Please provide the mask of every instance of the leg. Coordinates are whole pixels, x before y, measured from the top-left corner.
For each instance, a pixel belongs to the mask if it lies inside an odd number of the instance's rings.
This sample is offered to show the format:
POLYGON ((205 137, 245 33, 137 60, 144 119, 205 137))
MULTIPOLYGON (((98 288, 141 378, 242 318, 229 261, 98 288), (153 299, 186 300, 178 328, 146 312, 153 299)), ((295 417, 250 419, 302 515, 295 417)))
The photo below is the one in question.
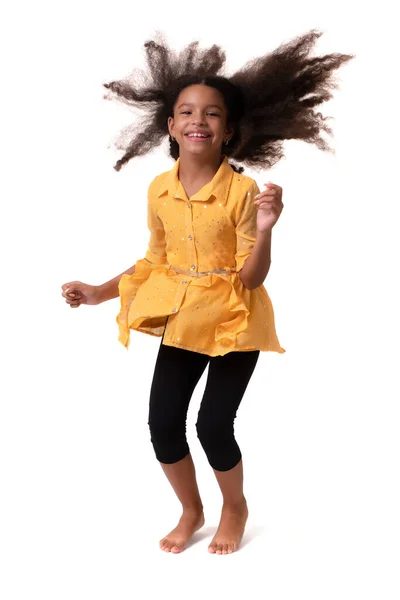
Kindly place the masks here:
POLYGON ((241 459, 236 466, 228 471, 220 471, 214 470, 217 480, 223 495, 223 504, 220 522, 216 533, 212 541, 209 546, 209 552, 219 554, 229 554, 237 550, 243 536, 248 516, 247 502, 243 493, 243 464, 241 459))
POLYGON ((224 356, 213 357, 210 361, 207 383, 199 413, 197 424, 198 437, 207 455, 208 460, 213 469, 223 496, 223 506, 220 524, 216 534, 209 547, 210 553, 225 554, 235 551, 238 547, 243 534, 248 514, 246 501, 243 492, 243 468, 240 449, 234 437, 234 420, 240 404, 259 357, 259 350, 249 352, 231 352, 224 356))
POLYGON ((202 503, 198 489, 192 457, 189 453, 186 457, 177 463, 171 464, 161 464, 162 468, 182 505, 182 514, 177 526, 165 537, 160 542, 160 548, 166 552, 179 553, 183 551, 188 542, 195 532, 203 526, 205 522, 202 503))
POLYGON ((186 419, 189 403, 195 387, 206 367, 209 360, 207 356, 160 344, 150 394, 149 423, 152 441, 156 455, 170 483, 182 505, 183 513, 177 527, 161 540, 160 547, 165 551, 177 553, 183 550, 193 533, 204 524, 203 508, 196 480, 195 471, 186 438, 186 419))

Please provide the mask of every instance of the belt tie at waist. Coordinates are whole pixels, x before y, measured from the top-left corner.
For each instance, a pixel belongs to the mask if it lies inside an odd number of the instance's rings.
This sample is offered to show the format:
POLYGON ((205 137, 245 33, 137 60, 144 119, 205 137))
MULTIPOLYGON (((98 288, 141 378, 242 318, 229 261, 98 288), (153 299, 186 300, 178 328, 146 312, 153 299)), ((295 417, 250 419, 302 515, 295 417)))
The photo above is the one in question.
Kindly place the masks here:
POLYGON ((197 272, 193 270, 189 271, 183 270, 169 264, 169 268, 180 274, 183 274, 194 277, 200 277, 208 275, 213 273, 218 274, 225 274, 229 275, 233 272, 237 272, 235 267, 233 267, 229 270, 219 269, 203 272, 197 272))

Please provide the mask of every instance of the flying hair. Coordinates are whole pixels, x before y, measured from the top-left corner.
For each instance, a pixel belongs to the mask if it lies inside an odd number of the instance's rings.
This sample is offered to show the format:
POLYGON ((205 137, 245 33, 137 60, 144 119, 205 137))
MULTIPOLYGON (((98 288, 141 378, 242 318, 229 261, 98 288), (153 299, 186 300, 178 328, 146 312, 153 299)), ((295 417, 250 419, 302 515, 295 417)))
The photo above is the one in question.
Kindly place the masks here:
MULTIPOLYGON (((355 55, 334 53, 311 57, 311 53, 322 31, 312 30, 281 45, 273 51, 247 62, 239 71, 228 77, 223 74, 226 57, 225 53, 218 44, 202 50, 197 41, 191 43, 178 53, 169 47, 163 35, 159 33, 144 44, 147 66, 147 71, 136 69, 127 78, 103 84, 107 91, 105 98, 120 101, 143 112, 141 118, 121 131, 116 141, 116 147, 124 153, 114 166, 117 171, 133 158, 147 154, 162 143, 169 134, 167 123, 168 117, 173 116, 174 106, 181 91, 193 84, 203 84, 216 88, 223 96, 228 112, 228 122, 234 125, 235 132, 228 145, 223 147, 223 153, 241 166, 232 165, 236 171, 242 172, 244 166, 258 170, 272 167, 284 156, 283 145, 285 140, 295 139, 316 145, 320 150, 334 152, 322 134, 332 135, 332 130, 326 122, 330 118, 315 110, 323 103, 331 99, 333 90, 339 87, 334 77, 337 69, 352 59, 355 55)), ((170 137, 170 156, 176 160, 179 156, 179 145, 170 137)))

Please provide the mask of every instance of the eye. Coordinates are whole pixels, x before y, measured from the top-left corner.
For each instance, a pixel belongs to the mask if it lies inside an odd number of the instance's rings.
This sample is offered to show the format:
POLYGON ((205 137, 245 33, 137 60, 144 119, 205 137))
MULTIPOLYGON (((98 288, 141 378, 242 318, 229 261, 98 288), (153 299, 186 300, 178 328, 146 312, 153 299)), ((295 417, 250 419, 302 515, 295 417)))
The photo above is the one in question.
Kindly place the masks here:
POLYGON ((185 110, 187 111, 182 111, 181 114, 190 114, 191 111, 185 110))
POLYGON ((220 115, 216 113, 208 113, 209 116, 220 117, 220 115))

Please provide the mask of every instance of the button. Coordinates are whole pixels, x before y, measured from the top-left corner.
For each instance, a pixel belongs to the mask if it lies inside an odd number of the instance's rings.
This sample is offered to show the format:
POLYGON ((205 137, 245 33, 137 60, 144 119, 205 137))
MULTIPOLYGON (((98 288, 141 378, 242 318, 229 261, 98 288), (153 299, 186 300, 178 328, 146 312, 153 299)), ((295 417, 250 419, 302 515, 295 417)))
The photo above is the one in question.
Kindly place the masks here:
POLYGON ((195 265, 191 265, 190 270, 193 271, 197 268, 196 267, 195 265))
POLYGON ((188 240, 192 241, 191 240, 193 239, 191 235, 189 235, 188 238, 188 240))
POLYGON ((177 312, 177 308, 173 308, 172 311, 173 313, 177 312))
POLYGON ((182 283, 183 284, 187 284, 188 283, 187 280, 183 280, 182 283))

